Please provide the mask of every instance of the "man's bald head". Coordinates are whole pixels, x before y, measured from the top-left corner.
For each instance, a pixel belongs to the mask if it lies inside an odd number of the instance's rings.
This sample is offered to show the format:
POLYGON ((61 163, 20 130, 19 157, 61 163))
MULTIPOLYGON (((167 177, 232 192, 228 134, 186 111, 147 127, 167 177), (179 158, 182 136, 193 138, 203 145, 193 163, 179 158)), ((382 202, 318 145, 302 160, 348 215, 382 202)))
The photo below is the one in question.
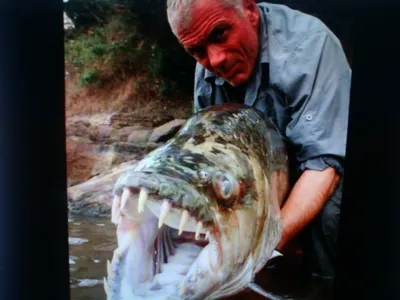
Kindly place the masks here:
POLYGON ((167 0, 167 15, 170 26, 173 33, 178 37, 178 30, 184 30, 190 23, 193 17, 192 13, 194 8, 196 4, 200 2, 204 2, 208 1, 217 3, 224 7, 236 10, 239 14, 243 14, 243 0, 167 0))
POLYGON ((168 17, 172 30, 185 50, 197 60, 204 68, 226 80, 231 85, 236 86, 246 82, 252 73, 258 53, 259 10, 255 0, 168 0, 168 17))

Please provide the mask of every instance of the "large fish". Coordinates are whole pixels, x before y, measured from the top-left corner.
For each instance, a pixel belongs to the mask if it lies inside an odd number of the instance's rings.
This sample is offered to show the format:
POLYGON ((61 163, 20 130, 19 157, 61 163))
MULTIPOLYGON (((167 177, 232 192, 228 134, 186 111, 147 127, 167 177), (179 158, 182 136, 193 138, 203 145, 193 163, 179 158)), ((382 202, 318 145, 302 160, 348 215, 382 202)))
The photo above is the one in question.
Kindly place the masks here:
POLYGON ((109 300, 154 299, 214 299, 233 295, 252 285, 255 275, 275 253, 275 248, 281 236, 280 208, 288 190, 288 161, 285 146, 276 127, 253 109, 244 105, 225 104, 211 107, 192 116, 176 135, 163 146, 148 154, 134 170, 123 175, 115 183, 112 219, 117 225, 118 247, 115 251, 112 262, 107 265, 108 279, 103 281, 109 300))

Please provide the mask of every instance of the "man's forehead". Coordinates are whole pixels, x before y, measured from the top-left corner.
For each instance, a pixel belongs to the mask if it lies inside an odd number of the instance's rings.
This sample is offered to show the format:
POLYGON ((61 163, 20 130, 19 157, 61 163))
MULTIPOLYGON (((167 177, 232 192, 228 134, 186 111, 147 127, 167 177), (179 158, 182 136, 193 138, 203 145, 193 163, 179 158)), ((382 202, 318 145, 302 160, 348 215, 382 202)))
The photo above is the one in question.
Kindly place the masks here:
POLYGON ((178 8, 179 12, 178 19, 179 17, 180 30, 185 30, 195 23, 198 19, 202 19, 206 20, 208 16, 212 17, 213 14, 217 14, 221 15, 225 14, 227 15, 233 12, 235 8, 231 5, 227 5, 225 1, 219 0, 193 0, 192 4, 188 7, 183 7, 182 5, 178 8))
POLYGON ((195 5, 191 6, 190 11, 187 11, 185 15, 181 13, 180 18, 181 18, 178 27, 178 34, 179 38, 190 35, 195 31, 199 34, 202 33, 201 35, 207 35, 208 31, 212 30, 218 23, 229 18, 234 10, 232 7, 225 5, 218 1, 214 0, 202 0, 204 1, 197 0, 195 5))

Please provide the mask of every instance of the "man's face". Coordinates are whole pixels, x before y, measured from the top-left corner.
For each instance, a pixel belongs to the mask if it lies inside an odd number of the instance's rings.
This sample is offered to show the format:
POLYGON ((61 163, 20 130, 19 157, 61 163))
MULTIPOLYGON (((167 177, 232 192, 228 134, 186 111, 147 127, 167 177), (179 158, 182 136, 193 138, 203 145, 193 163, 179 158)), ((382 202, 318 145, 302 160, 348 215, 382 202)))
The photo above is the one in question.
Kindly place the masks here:
POLYGON ((219 4, 219 1, 213 0, 203 0, 197 2, 196 6, 192 9, 192 19, 186 30, 178 30, 178 38, 185 49, 190 54, 202 65, 210 71, 218 75, 234 86, 236 86, 246 82, 252 73, 258 53, 258 20, 259 22, 258 9, 254 0, 243 0, 244 15, 242 15, 233 8, 227 8, 219 4))

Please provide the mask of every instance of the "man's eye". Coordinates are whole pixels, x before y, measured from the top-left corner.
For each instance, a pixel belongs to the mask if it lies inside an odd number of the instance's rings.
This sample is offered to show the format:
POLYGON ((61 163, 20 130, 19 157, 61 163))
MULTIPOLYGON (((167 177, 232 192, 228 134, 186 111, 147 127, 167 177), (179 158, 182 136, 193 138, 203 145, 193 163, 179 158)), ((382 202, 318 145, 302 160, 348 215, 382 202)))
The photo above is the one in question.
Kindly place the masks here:
POLYGON ((227 28, 225 27, 221 28, 219 28, 215 29, 211 35, 211 41, 214 42, 223 42, 226 38, 227 28))

